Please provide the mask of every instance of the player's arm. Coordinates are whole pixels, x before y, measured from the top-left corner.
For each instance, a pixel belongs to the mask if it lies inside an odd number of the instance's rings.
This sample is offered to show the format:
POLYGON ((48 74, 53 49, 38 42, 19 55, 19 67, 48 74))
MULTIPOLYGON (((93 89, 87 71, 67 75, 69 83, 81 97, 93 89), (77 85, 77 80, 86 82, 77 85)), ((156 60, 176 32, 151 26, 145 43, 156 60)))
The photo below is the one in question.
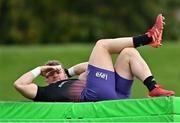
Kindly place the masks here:
POLYGON ((32 99, 36 96, 37 90, 37 85, 33 83, 32 83, 35 78, 37 78, 30 72, 28 72, 24 74, 14 82, 14 86, 21 94, 27 98, 32 99))
POLYGON ((51 66, 40 66, 42 67, 38 67, 24 74, 14 82, 14 86, 21 94, 27 98, 32 99, 36 96, 38 87, 37 85, 33 83, 33 79, 34 80, 41 74, 42 76, 44 72, 51 69, 55 69, 51 66))
POLYGON ((84 63, 80 63, 73 66, 66 71, 69 75, 69 76, 80 75, 85 72, 87 71, 88 62, 82 62, 84 63))
POLYGON ((36 96, 37 90, 37 85, 33 83, 32 83, 35 78, 40 75, 41 71, 41 69, 42 68, 39 67, 35 68, 35 69, 24 74, 14 82, 14 86, 21 94, 27 98, 32 99, 36 96))

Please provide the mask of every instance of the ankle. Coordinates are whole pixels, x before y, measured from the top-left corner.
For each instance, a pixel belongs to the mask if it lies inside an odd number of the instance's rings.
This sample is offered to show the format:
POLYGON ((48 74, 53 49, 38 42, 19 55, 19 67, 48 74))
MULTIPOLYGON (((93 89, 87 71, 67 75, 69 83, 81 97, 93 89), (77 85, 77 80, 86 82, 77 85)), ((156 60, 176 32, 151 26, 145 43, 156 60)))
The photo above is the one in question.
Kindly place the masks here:
POLYGON ((142 35, 136 36, 133 37, 133 43, 135 48, 138 47, 149 44, 152 42, 152 37, 148 37, 148 35, 146 34, 142 35))
POLYGON ((151 91, 157 87, 157 84, 153 76, 150 76, 146 78, 143 83, 145 83, 143 84, 147 87, 149 91, 151 91))

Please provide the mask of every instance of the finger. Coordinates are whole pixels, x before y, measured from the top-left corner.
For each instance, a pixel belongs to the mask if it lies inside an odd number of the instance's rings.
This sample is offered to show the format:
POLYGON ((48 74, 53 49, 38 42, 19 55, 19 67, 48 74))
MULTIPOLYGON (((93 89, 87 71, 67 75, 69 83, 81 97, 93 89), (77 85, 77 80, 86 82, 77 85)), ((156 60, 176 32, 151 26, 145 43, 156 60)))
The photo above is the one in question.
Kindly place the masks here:
POLYGON ((57 71, 55 70, 50 70, 52 71, 48 71, 46 74, 47 78, 49 76, 51 76, 57 71))
POLYGON ((61 65, 56 65, 58 66, 54 66, 54 69, 59 70, 63 69, 62 68, 61 65))

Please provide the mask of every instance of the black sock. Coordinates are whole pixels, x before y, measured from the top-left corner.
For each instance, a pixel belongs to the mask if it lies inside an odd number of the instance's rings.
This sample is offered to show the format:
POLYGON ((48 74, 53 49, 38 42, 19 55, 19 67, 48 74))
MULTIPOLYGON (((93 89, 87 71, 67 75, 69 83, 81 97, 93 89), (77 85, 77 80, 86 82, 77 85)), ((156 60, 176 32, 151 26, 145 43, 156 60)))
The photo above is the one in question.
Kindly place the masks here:
POLYGON ((143 85, 147 85, 146 86, 150 92, 152 90, 156 87, 155 85, 157 84, 156 81, 155 81, 153 76, 150 76, 146 78, 143 83, 145 84, 143 85))
POLYGON ((152 40, 152 37, 148 37, 147 34, 142 35, 133 37, 133 41, 134 45, 135 48, 140 46, 149 44, 152 40))

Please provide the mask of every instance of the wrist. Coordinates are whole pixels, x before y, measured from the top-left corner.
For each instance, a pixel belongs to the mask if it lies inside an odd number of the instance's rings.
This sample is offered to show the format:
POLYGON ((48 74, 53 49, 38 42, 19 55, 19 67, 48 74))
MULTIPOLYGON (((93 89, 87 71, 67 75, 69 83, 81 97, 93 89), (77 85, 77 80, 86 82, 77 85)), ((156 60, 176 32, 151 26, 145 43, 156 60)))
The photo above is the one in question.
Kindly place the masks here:
POLYGON ((68 69, 68 72, 70 76, 72 76, 76 75, 74 68, 75 67, 72 67, 68 69))
POLYGON ((41 67, 37 67, 32 70, 31 71, 31 72, 35 78, 41 74, 41 67))
POLYGON ((68 77, 73 77, 69 74, 68 69, 65 68, 64 70, 66 74, 68 77))

